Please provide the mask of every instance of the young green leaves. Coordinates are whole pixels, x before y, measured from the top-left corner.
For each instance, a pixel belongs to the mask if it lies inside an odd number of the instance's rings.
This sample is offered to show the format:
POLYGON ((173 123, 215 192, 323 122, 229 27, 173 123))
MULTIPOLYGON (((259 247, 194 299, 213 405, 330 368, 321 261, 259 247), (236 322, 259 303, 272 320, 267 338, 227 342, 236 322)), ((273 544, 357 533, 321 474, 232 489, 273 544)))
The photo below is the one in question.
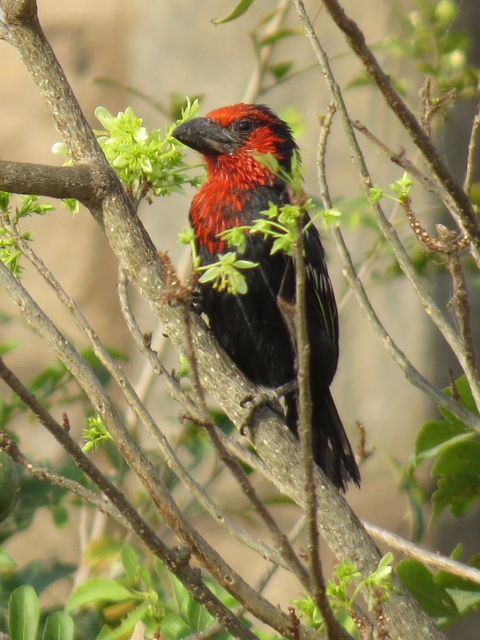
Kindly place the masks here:
MULTIPOLYGON (((95 131, 99 143, 109 163, 113 168, 124 185, 130 198, 137 201, 151 192, 155 196, 169 195, 173 192, 181 192, 184 184, 198 186, 199 177, 189 177, 187 172, 190 168, 183 160, 180 144, 172 135, 173 130, 181 123, 195 116, 198 110, 198 100, 191 102, 187 98, 181 117, 177 122, 167 126, 163 132, 158 129, 148 131, 143 125, 143 121, 130 106, 115 116, 102 106, 96 108, 95 115, 103 127, 103 131, 95 131)), ((57 143, 52 148, 53 152, 69 156, 68 152, 62 143, 57 143)))
MULTIPOLYGON (((8 268, 14 276, 19 277, 21 273, 22 268, 20 264, 21 252, 17 241, 15 237, 9 229, 10 225, 16 225, 20 219, 33 215, 43 215, 54 208, 48 204, 39 204, 39 196, 29 195, 19 197, 19 206, 16 206, 13 214, 12 211, 11 200, 12 194, 6 192, 0 191, 0 259, 8 268)), ((24 241, 31 241, 31 235, 28 231, 20 235, 24 241)))
POLYGON ((197 267, 198 271, 204 271, 199 280, 200 283, 211 282, 213 287, 221 291, 225 290, 229 293, 236 294, 245 294, 248 289, 245 275, 241 272, 246 269, 255 268, 259 264, 246 260, 238 260, 235 252, 226 252, 228 253, 218 255, 219 261, 210 265, 197 267))

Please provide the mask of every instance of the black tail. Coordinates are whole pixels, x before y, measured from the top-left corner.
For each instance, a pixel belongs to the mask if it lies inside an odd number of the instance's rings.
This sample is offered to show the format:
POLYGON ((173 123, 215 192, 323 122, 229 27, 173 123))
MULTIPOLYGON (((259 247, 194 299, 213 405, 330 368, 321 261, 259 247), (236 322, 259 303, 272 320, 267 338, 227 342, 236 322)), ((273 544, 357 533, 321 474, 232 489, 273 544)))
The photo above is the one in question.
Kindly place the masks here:
MULTIPOLYGON (((344 491, 348 482, 353 481, 358 485, 360 484, 360 473, 352 449, 330 392, 328 389, 321 398, 313 398, 312 428, 314 460, 323 470, 332 482, 339 488, 344 491)), ((296 393, 286 398, 287 406, 287 423, 293 432, 297 435, 297 420, 296 393)))

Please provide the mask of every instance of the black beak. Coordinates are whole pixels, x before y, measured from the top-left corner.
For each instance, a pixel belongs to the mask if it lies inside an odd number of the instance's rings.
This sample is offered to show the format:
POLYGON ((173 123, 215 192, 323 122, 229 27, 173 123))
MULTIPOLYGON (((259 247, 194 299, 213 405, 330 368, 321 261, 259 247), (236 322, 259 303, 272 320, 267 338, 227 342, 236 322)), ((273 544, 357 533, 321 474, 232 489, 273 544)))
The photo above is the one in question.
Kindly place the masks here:
POLYGON ((216 122, 208 118, 200 117, 192 119, 181 124, 173 131, 173 136, 178 140, 187 146, 207 156, 232 153, 238 148, 240 141, 230 132, 216 122))

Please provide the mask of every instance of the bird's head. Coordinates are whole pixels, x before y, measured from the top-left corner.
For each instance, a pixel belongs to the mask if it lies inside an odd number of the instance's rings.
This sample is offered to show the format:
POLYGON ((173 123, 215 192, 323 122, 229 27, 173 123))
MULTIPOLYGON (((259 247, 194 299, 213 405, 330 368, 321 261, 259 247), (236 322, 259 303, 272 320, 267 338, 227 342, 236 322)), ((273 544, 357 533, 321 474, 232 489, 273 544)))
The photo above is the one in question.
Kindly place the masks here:
POLYGON ((292 155, 297 146, 292 136, 289 126, 264 105, 246 104, 237 104, 220 108, 210 112, 205 117, 195 118, 179 125, 173 132, 174 137, 191 148, 199 152, 205 157, 210 175, 223 174, 227 177, 232 172, 241 172, 252 177, 256 176, 259 182, 271 182, 273 177, 271 173, 258 158, 258 154, 272 154, 283 169, 290 172, 292 155))

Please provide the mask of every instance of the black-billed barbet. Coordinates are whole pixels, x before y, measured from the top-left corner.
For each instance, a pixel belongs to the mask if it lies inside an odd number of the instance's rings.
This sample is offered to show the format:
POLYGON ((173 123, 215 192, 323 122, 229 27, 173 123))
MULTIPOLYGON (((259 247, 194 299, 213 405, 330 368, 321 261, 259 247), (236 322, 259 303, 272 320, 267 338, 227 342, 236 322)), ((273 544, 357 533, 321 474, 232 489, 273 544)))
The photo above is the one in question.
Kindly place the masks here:
MULTIPOLYGON (((230 250, 219 233, 236 226, 251 225, 272 203, 281 206, 289 203, 289 190, 280 173, 271 171, 258 154, 273 154, 283 171, 290 172, 293 155, 297 148, 289 127, 265 105, 239 104, 217 109, 200 118, 195 118, 180 125, 174 132, 176 139, 204 155, 209 176, 194 197, 190 209, 190 221, 196 237, 197 250, 204 266, 218 261, 218 255, 230 250)), ((295 275, 292 257, 282 252, 270 254, 272 243, 261 234, 248 234, 244 258, 259 265, 241 272, 246 276, 248 291, 242 295, 217 290, 208 283, 200 285, 200 304, 218 341, 243 373, 254 383, 271 388, 277 388, 295 379, 295 354, 288 326, 278 305, 278 298, 293 304, 295 297, 295 275)), ((318 231, 310 224, 304 235, 307 322, 310 347, 310 369, 314 458, 335 485, 343 489, 350 480, 359 483, 360 477, 353 453, 329 389, 336 370, 338 358, 338 321, 336 304, 324 257, 324 252, 318 231)), ((287 425, 297 434, 296 390, 285 395, 287 425)))

